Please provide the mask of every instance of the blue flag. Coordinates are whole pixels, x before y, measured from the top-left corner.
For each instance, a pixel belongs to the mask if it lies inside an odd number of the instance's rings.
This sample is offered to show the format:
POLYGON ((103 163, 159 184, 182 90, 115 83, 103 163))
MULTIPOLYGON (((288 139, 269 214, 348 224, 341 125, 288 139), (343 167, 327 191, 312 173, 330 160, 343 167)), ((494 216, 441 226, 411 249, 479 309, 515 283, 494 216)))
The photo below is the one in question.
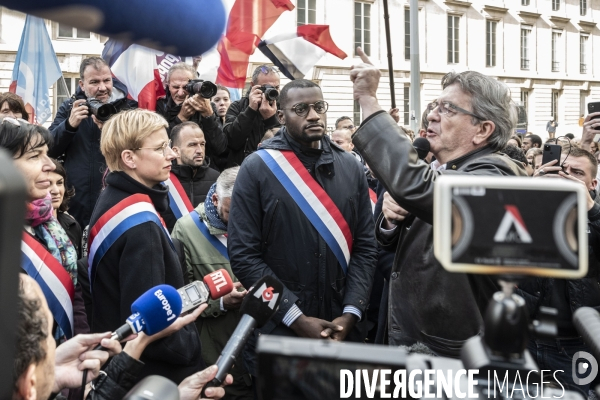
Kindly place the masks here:
POLYGON ((10 92, 17 94, 22 98, 25 104, 29 104, 34 111, 34 121, 41 124, 52 116, 51 104, 49 94, 49 89, 62 75, 61 70, 43 19, 27 15, 26 21, 15 61, 10 88, 10 92))

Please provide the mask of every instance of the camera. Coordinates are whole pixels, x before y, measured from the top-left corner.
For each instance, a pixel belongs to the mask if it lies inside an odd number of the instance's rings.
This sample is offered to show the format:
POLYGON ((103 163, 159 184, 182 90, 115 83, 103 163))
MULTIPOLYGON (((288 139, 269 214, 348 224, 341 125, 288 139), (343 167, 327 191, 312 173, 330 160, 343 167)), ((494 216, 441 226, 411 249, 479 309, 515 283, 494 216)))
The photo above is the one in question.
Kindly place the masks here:
POLYGON ((213 83, 209 81, 205 81, 201 79, 193 79, 186 84, 185 89, 189 94, 191 96, 198 94, 204 98, 209 99, 216 95, 217 91, 217 86, 213 83))
POLYGON ((118 112, 118 111, 114 105, 109 103, 104 103, 94 98, 89 98, 85 104, 89 109, 94 116, 101 122, 105 122, 111 117, 118 112))
POLYGON ((266 84, 267 85, 263 85, 258 89, 263 92, 267 100, 270 101, 277 100, 279 96, 279 92, 274 86, 266 84))

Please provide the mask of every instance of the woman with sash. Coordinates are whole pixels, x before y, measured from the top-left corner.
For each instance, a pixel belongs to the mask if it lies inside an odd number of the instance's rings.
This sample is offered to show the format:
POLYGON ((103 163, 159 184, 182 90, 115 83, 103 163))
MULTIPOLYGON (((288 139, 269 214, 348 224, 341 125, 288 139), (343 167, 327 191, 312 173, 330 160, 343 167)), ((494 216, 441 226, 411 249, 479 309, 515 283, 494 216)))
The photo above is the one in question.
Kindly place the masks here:
POLYGON ((50 173, 56 168, 47 154, 51 135, 47 129, 41 126, 33 125, 24 120, 5 117, 0 121, 0 148, 4 148, 12 155, 15 165, 24 177, 27 187, 27 208, 22 245, 23 258, 22 269, 40 284, 55 320, 53 333, 58 345, 77 334, 89 332, 81 291, 77 281, 77 253, 66 233, 53 215, 52 199, 49 190, 51 184, 50 173))
MULTIPOLYGON (((131 314, 131 304, 148 289, 160 284, 168 284, 178 289, 185 285, 181 265, 170 236, 159 213, 166 211, 169 207, 168 188, 162 184, 169 176, 175 154, 171 149, 166 129, 169 125, 161 116, 147 110, 137 109, 124 111, 114 116, 103 125, 100 146, 110 172, 106 177, 106 187, 99 197, 91 217, 88 243, 88 266, 92 303, 92 332, 102 332, 119 328, 131 314)), ((138 379, 150 375, 160 375, 179 383, 183 379, 203 368, 199 336, 195 324, 189 324, 180 331, 149 346, 141 357, 145 365, 138 379)))

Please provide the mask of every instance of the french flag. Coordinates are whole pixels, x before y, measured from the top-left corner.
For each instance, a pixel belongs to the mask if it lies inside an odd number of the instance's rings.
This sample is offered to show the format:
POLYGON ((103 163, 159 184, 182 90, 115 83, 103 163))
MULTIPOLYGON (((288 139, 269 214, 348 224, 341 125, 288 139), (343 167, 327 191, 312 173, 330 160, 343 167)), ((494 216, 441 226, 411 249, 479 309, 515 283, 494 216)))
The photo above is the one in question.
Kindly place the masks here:
POLYGON ((348 55, 336 46, 330 34, 329 25, 322 25, 307 24, 298 27, 296 32, 277 35, 271 38, 262 40, 258 46, 259 50, 273 62, 287 78, 292 80, 297 79, 302 79, 306 74, 326 53, 330 53, 341 59, 345 59, 348 55))
POLYGON ((166 95, 163 82, 170 67, 174 64, 181 61, 181 57, 176 56, 135 44, 131 45, 125 45, 111 38, 105 45, 102 55, 103 59, 108 63, 114 76, 127 86, 129 92, 128 97, 137 101, 138 107, 155 111, 157 99, 166 95))
POLYGON ((30 114, 30 122, 42 124, 53 115, 49 95, 49 88, 63 75, 52 45, 44 20, 40 18, 27 15, 19 47, 17 52, 9 91, 16 94, 22 98, 30 114))

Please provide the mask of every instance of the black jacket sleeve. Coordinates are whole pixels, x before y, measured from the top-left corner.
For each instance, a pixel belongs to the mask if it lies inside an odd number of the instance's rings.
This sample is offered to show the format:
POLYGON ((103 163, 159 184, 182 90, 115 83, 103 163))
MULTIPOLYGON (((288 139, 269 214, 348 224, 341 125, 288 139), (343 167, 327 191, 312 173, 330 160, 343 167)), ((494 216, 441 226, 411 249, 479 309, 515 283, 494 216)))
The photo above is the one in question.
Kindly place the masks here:
POLYGON ((105 400, 122 399, 133 386, 137 380, 139 374, 144 365, 142 362, 131 357, 126 352, 121 352, 109 361, 104 370, 105 374, 101 374, 94 382, 94 390, 91 391, 86 398, 88 400, 105 400))
POLYGON ((208 154, 217 155, 221 154, 227 150, 227 139, 217 119, 218 117, 216 113, 214 113, 208 117, 200 117, 200 125, 202 128, 206 141, 206 151, 208 154))
POLYGON ((247 139, 253 130, 257 119, 261 118, 260 113, 248 106, 244 106, 246 102, 239 101, 231 104, 226 115, 226 122, 223 128, 226 138, 228 147, 232 150, 236 151, 244 148, 247 139))
MULTIPOLYGON (((256 164, 260 159, 252 157, 244 162, 238 174, 232 195, 228 231, 228 250, 232 271, 244 287, 248 288, 265 275, 277 276, 263 260, 261 248, 262 224, 261 188, 256 178, 258 176, 256 164)), ((280 323, 290 308, 299 298, 284 285, 284 289, 278 312, 273 317, 273 322, 280 323)))
POLYGON ((49 156, 55 158, 60 156, 65 153, 78 129, 70 126, 68 122, 72 107, 72 100, 68 98, 60 107, 49 129, 49 130, 53 137, 53 143, 49 150, 49 156))

